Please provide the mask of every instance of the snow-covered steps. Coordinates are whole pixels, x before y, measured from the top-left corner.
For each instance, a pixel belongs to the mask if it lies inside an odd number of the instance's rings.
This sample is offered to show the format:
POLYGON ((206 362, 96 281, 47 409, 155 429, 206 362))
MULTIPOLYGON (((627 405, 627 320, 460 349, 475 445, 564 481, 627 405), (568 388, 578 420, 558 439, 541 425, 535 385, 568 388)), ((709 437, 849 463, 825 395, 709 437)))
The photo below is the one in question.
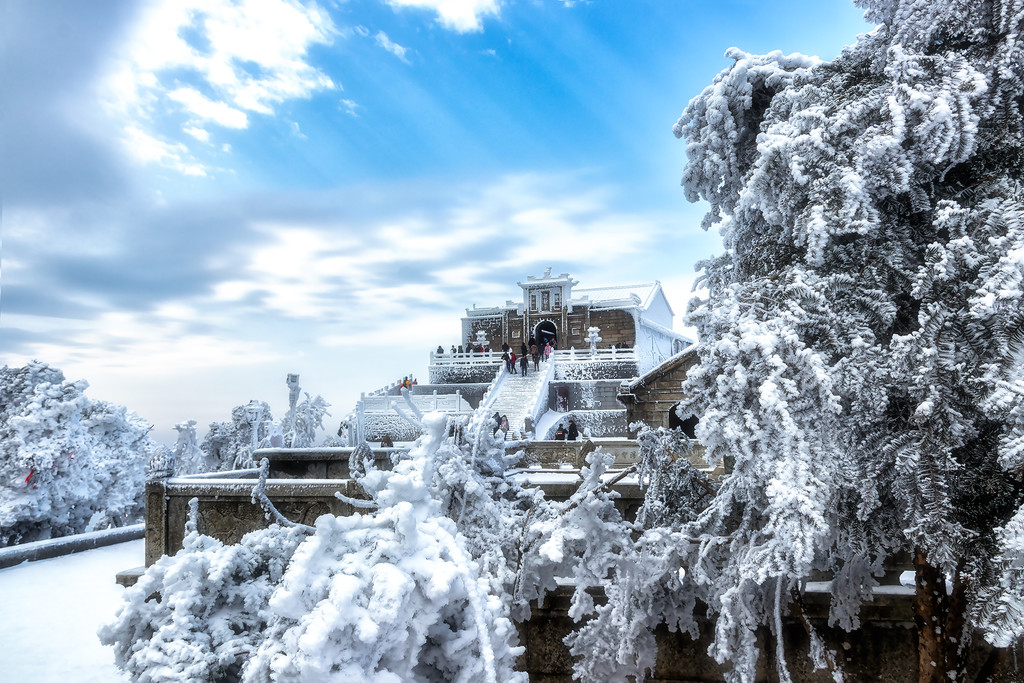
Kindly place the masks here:
POLYGON ((531 369, 526 376, 519 374, 507 374, 497 388, 498 393, 494 400, 487 409, 489 414, 498 413, 507 417, 509 422, 509 436, 514 439, 525 435, 525 418, 531 414, 536 404, 539 394, 547 378, 546 368, 542 363, 540 371, 533 371, 531 363, 531 369))

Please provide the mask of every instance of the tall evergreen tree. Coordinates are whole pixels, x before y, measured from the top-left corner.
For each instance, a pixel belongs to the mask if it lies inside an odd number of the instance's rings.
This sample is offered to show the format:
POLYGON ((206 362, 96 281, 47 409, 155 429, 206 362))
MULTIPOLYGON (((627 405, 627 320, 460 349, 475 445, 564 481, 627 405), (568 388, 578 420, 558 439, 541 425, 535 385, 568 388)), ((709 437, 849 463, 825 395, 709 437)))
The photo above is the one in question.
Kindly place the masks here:
POLYGON ((753 628, 774 622, 800 580, 817 568, 835 571, 830 622, 853 629, 883 561, 897 553, 910 553, 917 571, 921 680, 948 680, 964 673, 963 655, 976 625, 985 627, 993 643, 1005 644, 1024 633, 1021 548, 1024 544, 1024 432, 1022 426, 1024 351, 1024 111, 1024 1, 858 0, 877 27, 829 63, 798 55, 728 53, 735 63, 687 106, 674 131, 688 143, 683 182, 688 198, 711 203, 704 227, 719 225, 726 253, 701 265, 708 296, 692 305, 688 320, 700 330, 700 363, 687 381, 693 399, 683 410, 703 415, 698 434, 713 459, 727 458, 736 464, 712 504, 686 532, 695 588, 718 616, 713 654, 743 680, 753 677, 753 628))

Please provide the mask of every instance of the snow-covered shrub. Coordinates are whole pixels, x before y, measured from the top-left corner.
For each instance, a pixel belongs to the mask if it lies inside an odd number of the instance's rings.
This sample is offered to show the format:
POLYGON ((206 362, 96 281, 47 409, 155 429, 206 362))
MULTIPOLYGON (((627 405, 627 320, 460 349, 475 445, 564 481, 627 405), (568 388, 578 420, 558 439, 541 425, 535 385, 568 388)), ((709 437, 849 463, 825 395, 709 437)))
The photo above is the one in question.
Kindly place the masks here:
POLYGON ((569 614, 576 621, 593 614, 595 606, 590 590, 601 586, 632 545, 630 534, 633 526, 623 520, 614 505, 615 494, 604 485, 603 477, 614 460, 614 456, 599 449, 587 454, 587 464, 581 471, 582 484, 566 502, 545 501, 542 490, 536 490, 523 523, 519 545, 519 567, 513 596, 515 615, 519 620, 528 618, 530 601, 542 602, 545 593, 556 590, 558 578, 573 580, 574 589, 569 614))
POLYGON ((644 502, 637 516, 637 525, 642 528, 662 527, 677 530, 687 523, 695 521, 699 512, 707 506, 716 492, 717 485, 712 482, 706 473, 696 468, 686 457, 691 447, 690 441, 680 429, 651 428, 641 423, 634 423, 631 428, 639 428, 637 436, 638 450, 638 477, 640 485, 645 488, 644 502))
POLYGON ((470 553, 455 520, 445 516, 435 486, 436 454, 445 442, 448 423, 446 416, 436 413, 423 418, 426 431, 407 458, 397 463, 391 472, 372 470, 360 479, 378 508, 371 514, 347 517, 323 516, 316 521, 316 532, 300 547, 269 604, 271 615, 265 636, 245 670, 245 681, 319 679, 331 672, 341 680, 412 681, 416 680, 495 681, 526 680, 514 671, 515 659, 521 653, 506 605, 470 553))
POLYGON ((114 646, 116 664, 136 680, 153 682, 238 680, 242 665, 264 637, 269 616, 267 604, 293 554, 306 535, 299 529, 273 525, 269 528, 245 534, 238 544, 226 545, 210 537, 198 534, 193 526, 185 537, 183 547, 176 555, 163 557, 150 567, 135 585, 125 591, 124 600, 113 620, 99 629, 98 634, 104 644, 114 646))
POLYGON ((320 516, 307 539, 301 541, 302 528, 273 527, 248 534, 239 546, 226 546, 192 532, 184 550, 155 564, 129 593, 116 621, 100 630, 103 641, 116 646, 120 665, 141 680, 170 680, 175 675, 196 680, 297 681, 332 679, 350 681, 526 681, 513 667, 521 651, 509 612, 513 555, 506 557, 504 549, 515 548, 514 519, 519 495, 502 478, 508 461, 488 431, 473 430, 465 440, 463 426, 436 412, 422 419, 423 435, 412 450, 389 471, 374 470, 372 458, 353 458, 352 469, 371 498, 372 511, 349 517, 320 516))
POLYGON ((86 397, 87 381, 66 381, 61 371, 37 360, 21 368, 0 367, 0 546, 101 529, 136 521, 141 515, 145 468, 153 443, 147 435, 151 425, 122 406, 86 397))

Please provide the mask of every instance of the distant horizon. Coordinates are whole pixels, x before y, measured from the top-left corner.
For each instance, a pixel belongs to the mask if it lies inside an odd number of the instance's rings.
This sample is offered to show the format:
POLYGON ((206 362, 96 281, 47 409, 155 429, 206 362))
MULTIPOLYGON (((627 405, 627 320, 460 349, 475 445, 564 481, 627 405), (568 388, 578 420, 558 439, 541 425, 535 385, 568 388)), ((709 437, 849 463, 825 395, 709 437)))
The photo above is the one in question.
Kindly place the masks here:
POLYGON ((153 438, 173 445, 173 424, 195 418, 200 435, 251 399, 267 401, 278 418, 287 408, 286 374, 299 373, 305 390, 332 403, 329 431, 353 408, 358 396, 412 372, 424 378, 430 350, 460 343, 459 319, 472 304, 493 305, 517 296, 516 280, 544 271, 569 272, 583 287, 661 281, 680 328, 697 261, 722 251, 718 234, 699 229, 705 206, 688 204, 679 185, 686 147, 670 132, 681 110, 729 64, 725 50, 801 52, 831 59, 870 27, 853 4, 836 0, 769 5, 742 0, 681 6, 653 0, 631 2, 376 0, 341 2, 124 0, 94 6, 68 1, 41 4, 15 0, 6 9, 9 49, 0 321, 1 362, 15 368, 34 358, 90 383, 89 397, 124 405, 154 424, 153 438))

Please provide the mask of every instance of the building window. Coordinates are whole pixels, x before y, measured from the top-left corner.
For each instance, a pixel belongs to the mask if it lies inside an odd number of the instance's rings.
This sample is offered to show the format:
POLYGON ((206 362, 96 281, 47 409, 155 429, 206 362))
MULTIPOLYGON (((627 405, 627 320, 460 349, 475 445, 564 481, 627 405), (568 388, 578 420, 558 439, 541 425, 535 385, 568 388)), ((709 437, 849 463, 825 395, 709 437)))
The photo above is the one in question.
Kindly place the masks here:
POLYGON ((580 336, 580 328, 571 328, 571 335, 574 336, 580 336))
POLYGON ((516 339, 520 338, 520 331, 516 330, 512 330, 512 339, 516 339))
POLYGON ((554 299, 553 310, 560 310, 561 306, 560 292, 554 292, 554 299))
POLYGON ((550 310, 550 292, 544 291, 542 294, 542 310, 550 310))
POLYGON ((536 294, 531 294, 530 299, 530 307, 532 311, 536 311, 537 309, 537 299, 536 294))

